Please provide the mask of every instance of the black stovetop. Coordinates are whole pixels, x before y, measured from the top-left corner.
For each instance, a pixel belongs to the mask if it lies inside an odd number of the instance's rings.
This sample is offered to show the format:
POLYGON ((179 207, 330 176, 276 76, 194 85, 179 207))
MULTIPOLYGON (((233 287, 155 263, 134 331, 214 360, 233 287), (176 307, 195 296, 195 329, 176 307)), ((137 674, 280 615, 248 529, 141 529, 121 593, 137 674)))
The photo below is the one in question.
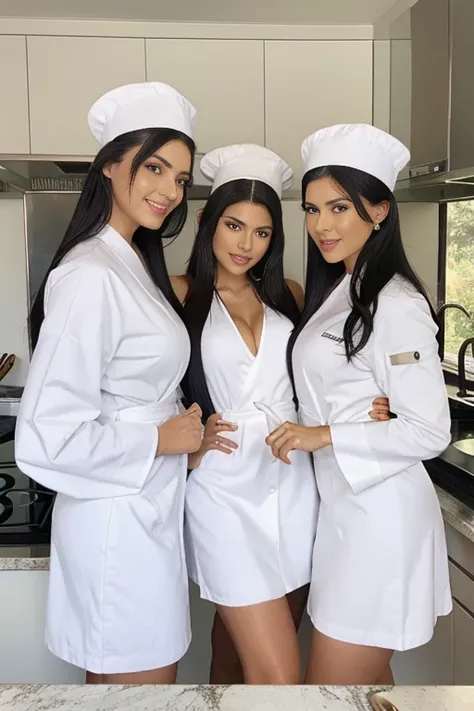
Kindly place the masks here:
POLYGON ((13 416, 0 416, 0 445, 10 441, 14 439, 14 437, 16 418, 13 416))

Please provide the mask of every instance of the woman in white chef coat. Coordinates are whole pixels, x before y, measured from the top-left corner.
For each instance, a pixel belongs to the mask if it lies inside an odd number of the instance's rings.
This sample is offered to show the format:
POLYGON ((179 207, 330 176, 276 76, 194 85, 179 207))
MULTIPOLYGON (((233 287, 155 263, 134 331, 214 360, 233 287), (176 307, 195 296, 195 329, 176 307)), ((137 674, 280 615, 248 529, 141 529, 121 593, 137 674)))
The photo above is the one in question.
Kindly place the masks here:
POLYGON ((372 684, 393 682, 390 665, 393 650, 406 650, 425 644, 432 636, 437 617, 451 612, 451 599, 444 528, 436 492, 421 461, 438 456, 450 442, 450 414, 438 351, 436 319, 421 283, 409 265, 402 246, 397 205, 392 192, 399 172, 409 160, 409 151, 393 137, 369 125, 344 125, 325 128, 306 138, 302 147, 305 170, 303 181, 303 203, 309 240, 306 304, 301 322, 292 335, 289 350, 302 425, 284 423, 267 440, 275 456, 288 463, 298 450, 313 452, 316 476, 321 499, 308 608, 315 629, 306 682, 318 684, 372 684), (374 425, 365 414, 372 399, 385 394, 398 418, 374 425))
POLYGON ((178 410, 178 386, 189 362, 189 338, 180 316, 182 309, 171 288, 163 257, 162 237, 179 234, 187 216, 186 188, 192 174, 194 107, 173 88, 161 83, 143 83, 119 87, 100 98, 89 112, 89 125, 101 148, 90 169, 71 222, 35 302, 31 315, 34 352, 18 418, 15 443, 18 466, 28 477, 57 492, 53 514, 46 644, 55 655, 86 670, 89 683, 169 683, 175 680, 177 663, 190 643, 187 579, 182 531, 187 453, 198 450, 201 442, 200 409, 196 405, 183 413, 178 410))
POLYGON ((212 181, 212 193, 202 213, 186 276, 174 279, 175 287, 185 306, 185 320, 191 336, 192 353, 189 368, 182 386, 188 402, 198 402, 207 423, 202 448, 188 460, 192 470, 187 482, 185 539, 190 577, 199 585, 202 598, 216 603, 218 611, 213 632, 212 683, 239 682, 239 678, 229 678, 229 659, 233 657, 231 641, 222 631, 222 620, 238 653, 246 683, 299 683, 301 677, 296 633, 306 602, 318 508, 318 500, 311 460, 305 452, 296 452, 290 469, 272 457, 264 438, 282 421, 297 421, 293 390, 286 363, 286 350, 291 331, 300 318, 301 287, 283 278, 283 256, 282 191, 291 185, 292 169, 269 149, 241 143, 217 149, 203 157, 200 170, 212 181))

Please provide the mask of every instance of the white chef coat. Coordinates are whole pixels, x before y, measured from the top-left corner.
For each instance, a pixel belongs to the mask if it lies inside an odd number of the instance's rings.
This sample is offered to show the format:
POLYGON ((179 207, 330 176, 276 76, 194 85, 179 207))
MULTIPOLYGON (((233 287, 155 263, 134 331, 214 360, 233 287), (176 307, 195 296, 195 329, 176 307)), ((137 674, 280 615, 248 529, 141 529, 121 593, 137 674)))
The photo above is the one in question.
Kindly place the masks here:
POLYGON ((313 558, 313 569, 308 608, 314 627, 329 637, 351 643, 405 651, 430 640, 437 617, 451 612, 451 599, 444 528, 436 492, 421 461, 438 456, 450 442, 450 417, 446 391, 435 337, 437 329, 424 298, 398 275, 380 293, 372 337, 362 352, 349 363, 344 353, 343 328, 350 311, 349 288, 350 278, 347 274, 299 335, 294 349, 293 362, 301 422, 309 426, 330 424, 333 445, 313 454, 321 504, 313 558), (374 397, 387 396, 398 418, 383 423, 370 421, 368 414, 374 397))
POLYGON ((34 480, 57 492, 53 515, 46 643, 55 656, 95 673, 126 673, 162 667, 180 659, 190 643, 187 578, 182 531, 187 458, 180 456, 155 457, 158 442, 157 425, 178 413, 178 387, 189 360, 190 344, 184 325, 151 280, 136 253, 118 233, 108 226, 99 235, 75 247, 48 277, 45 299, 45 318, 32 362, 17 421, 16 456, 19 468, 34 480))
POLYGON ((311 575, 311 559, 317 519, 318 501, 311 457, 302 452, 292 452, 290 466, 274 459, 264 438, 282 421, 297 421, 292 389, 286 365, 286 346, 293 326, 290 320, 266 306, 260 346, 256 357, 249 350, 221 299, 215 295, 203 330, 201 347, 204 370, 212 402, 224 419, 238 425, 238 431, 222 433, 224 437, 234 440, 239 447, 230 455, 212 449, 204 455, 201 465, 190 473, 187 484, 185 518, 185 539, 190 577, 199 585, 202 597, 224 606, 244 606, 279 598, 309 582, 311 575), (271 408, 266 414, 254 406, 257 401, 271 408))

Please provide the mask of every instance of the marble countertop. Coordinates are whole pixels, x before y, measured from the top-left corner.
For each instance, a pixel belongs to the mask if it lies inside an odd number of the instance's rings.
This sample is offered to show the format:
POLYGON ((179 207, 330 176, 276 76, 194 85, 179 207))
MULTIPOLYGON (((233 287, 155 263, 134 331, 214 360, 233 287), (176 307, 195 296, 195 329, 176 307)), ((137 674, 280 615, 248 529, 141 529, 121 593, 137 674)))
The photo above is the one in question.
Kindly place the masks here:
MULTIPOLYGON (((439 487, 435 486, 445 521, 469 540, 474 542, 474 510, 459 501, 453 496, 439 487)), ((0 548, 0 571, 11 570, 49 570, 49 562, 48 547, 43 547, 42 553, 35 553, 35 548, 12 548, 4 549, 0 548)))
POLYGON ((380 694, 395 705, 395 711, 467 711, 474 708, 474 687, 395 687, 391 688, 355 687, 319 687, 295 686, 289 687, 225 686, 143 686, 1 685, 0 690, 0 708, 18 711, 57 709, 77 711, 163 711, 249 711, 314 711, 318 709, 330 711, 369 711, 374 708, 369 699, 375 694, 380 694))

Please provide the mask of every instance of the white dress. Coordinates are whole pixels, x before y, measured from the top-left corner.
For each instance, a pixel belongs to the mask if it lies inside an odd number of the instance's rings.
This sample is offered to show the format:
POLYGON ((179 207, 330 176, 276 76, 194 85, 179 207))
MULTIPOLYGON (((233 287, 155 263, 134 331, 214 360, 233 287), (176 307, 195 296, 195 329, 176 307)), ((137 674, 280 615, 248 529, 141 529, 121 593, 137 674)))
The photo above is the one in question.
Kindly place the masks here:
POLYGON ((293 393, 286 365, 286 346, 293 326, 287 318, 266 307, 260 347, 256 357, 250 352, 222 301, 215 295, 202 336, 202 357, 207 384, 213 404, 225 420, 238 424, 238 431, 222 433, 224 437, 235 440, 239 448, 229 455, 212 449, 205 455, 200 466, 190 473, 186 492, 185 535, 190 577, 199 585, 202 597, 225 606, 246 606, 278 598, 310 582, 311 558, 317 520, 318 500, 311 458, 304 452, 292 452, 290 466, 274 459, 264 438, 283 421, 297 421, 293 393), (255 401, 268 407, 266 414, 255 407, 255 401))
POLYGON ((307 426, 330 424, 333 445, 314 454, 315 471, 321 499, 308 608, 314 627, 327 636, 350 643, 400 650, 418 647, 430 639, 438 616, 448 614, 452 608, 444 527, 436 492, 421 461, 438 456, 450 442, 450 421, 448 401, 435 337, 437 329, 424 298, 397 276, 381 291, 372 337, 359 356, 349 364, 344 354, 343 327, 349 312, 349 279, 347 275, 302 331, 295 345, 293 356, 296 389, 300 405, 300 420, 307 426), (370 421, 368 414, 374 397, 387 396, 398 418, 384 423, 370 421))
POLYGON ((146 272, 135 252, 112 228, 106 227, 99 235, 75 247, 49 277, 45 297, 45 316, 21 404, 16 433, 16 456, 19 468, 34 480, 57 492, 53 515, 47 623, 47 645, 60 658, 95 673, 127 673, 162 667, 181 659, 190 642, 187 577, 182 534, 186 472, 186 456, 155 457, 158 440, 156 425, 178 413, 178 387, 189 360, 190 344, 184 326, 146 272))

